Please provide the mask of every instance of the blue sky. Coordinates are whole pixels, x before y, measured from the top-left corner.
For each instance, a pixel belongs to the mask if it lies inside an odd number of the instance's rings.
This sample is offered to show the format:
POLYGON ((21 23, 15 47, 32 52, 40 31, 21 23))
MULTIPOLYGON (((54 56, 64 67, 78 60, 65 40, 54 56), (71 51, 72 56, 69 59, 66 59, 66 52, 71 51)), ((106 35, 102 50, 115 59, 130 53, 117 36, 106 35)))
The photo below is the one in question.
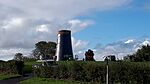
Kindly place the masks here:
POLYGON ((78 18, 83 19, 87 18, 85 19, 91 19, 95 21, 95 24, 86 29, 87 30, 81 31, 73 35, 77 38, 78 38, 92 42, 91 43, 91 47, 96 44, 99 43, 103 44, 104 45, 117 41, 122 40, 133 38, 148 37, 150 36, 150 16, 150 11, 145 9, 143 6, 139 7, 137 6, 143 2, 144 4, 143 0, 141 1, 135 1, 136 5, 131 8, 122 8, 110 11, 96 12, 93 13, 88 16, 82 16, 78 18))

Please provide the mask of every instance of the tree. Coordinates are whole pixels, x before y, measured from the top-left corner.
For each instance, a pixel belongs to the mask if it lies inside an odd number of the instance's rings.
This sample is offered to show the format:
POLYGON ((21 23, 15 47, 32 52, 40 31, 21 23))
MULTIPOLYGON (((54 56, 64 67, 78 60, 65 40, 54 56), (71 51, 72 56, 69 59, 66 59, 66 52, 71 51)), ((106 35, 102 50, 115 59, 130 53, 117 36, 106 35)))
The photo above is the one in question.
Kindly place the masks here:
POLYGON ((110 55, 106 56, 107 57, 103 60, 108 61, 106 60, 111 61, 116 61, 116 59, 115 55, 110 55))
POLYGON ((148 45, 144 46, 143 45, 141 49, 137 49, 139 50, 136 52, 136 59, 134 60, 139 61, 150 61, 150 46, 148 45))
POLYGON ((137 50, 137 52, 131 55, 126 56, 125 59, 125 60, 129 59, 131 61, 141 62, 144 61, 150 61, 150 46, 148 45, 144 46, 142 46, 142 48, 137 50))
POLYGON ((23 61, 23 54, 21 53, 16 53, 14 57, 14 60, 21 61, 23 61))
POLYGON ((35 49, 33 50, 33 54, 35 58, 39 59, 40 57, 41 55, 43 59, 50 58, 52 59, 55 54, 56 50, 56 43, 55 42, 51 42, 41 41, 35 44, 35 49))
POLYGON ((35 61, 36 61, 36 59, 32 57, 25 57, 24 55, 23 60, 24 62, 35 61))
POLYGON ((89 50, 85 52, 85 60, 88 61, 94 61, 94 55, 93 51, 89 49, 89 50))

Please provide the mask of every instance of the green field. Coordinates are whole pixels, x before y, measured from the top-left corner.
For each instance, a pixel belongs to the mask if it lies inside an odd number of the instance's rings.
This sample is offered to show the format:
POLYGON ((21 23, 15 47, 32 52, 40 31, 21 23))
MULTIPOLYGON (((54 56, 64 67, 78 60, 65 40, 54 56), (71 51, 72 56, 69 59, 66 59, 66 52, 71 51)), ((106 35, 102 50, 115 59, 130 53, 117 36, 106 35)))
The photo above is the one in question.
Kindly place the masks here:
MULTIPOLYGON (((46 78, 30 78, 32 79, 25 80, 20 82, 20 84, 93 84, 91 83, 86 83, 80 82, 76 82, 65 80, 58 80, 46 78)), ((95 83, 94 82, 94 84, 95 84, 95 83)))
POLYGON ((39 63, 35 61, 31 61, 29 62, 24 62, 24 65, 23 72, 27 73, 25 72, 32 72, 32 65, 36 64, 40 64, 39 63))
POLYGON ((14 74, 0 74, 0 80, 3 80, 11 78, 18 77, 22 75, 14 74))

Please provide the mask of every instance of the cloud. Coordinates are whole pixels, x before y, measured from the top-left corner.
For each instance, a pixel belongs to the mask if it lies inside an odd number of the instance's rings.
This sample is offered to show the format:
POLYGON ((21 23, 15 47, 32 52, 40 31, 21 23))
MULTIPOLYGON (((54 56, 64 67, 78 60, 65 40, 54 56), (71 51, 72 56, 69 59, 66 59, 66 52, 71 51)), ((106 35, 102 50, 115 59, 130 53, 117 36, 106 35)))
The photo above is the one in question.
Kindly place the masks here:
POLYGON ((75 20, 69 20, 68 23, 72 26, 68 29, 71 29, 73 32, 74 33, 84 29, 91 25, 93 25, 95 22, 91 20, 88 20, 82 21, 78 19, 73 19, 75 20))
POLYGON ((83 59, 84 57, 84 53, 87 48, 88 48, 89 42, 87 41, 82 41, 84 40, 75 39, 73 36, 72 39, 72 44, 73 48, 74 56, 77 55, 78 55, 79 60, 80 59, 83 59))
POLYGON ((36 32, 49 32, 48 27, 47 25, 40 25, 37 29, 36 27, 36 32))
POLYGON ((75 54, 76 53, 77 54, 81 52, 81 51, 86 49, 88 44, 90 43, 88 41, 78 40, 73 37, 72 38, 72 42, 75 54))
POLYGON ((19 52, 21 53, 25 53, 24 54, 29 56, 30 55, 29 51, 30 53, 31 49, 26 49, 18 48, 14 48, 12 49, 0 49, 0 60, 7 60, 5 61, 12 59, 13 59, 14 55, 19 52))
POLYGON ((108 0, 110 1, 102 0, 92 0, 94 1, 81 0, 83 1, 79 0, 46 0, 13 0, 6 0, 4 1, 0 1, 0 3, 3 9, 9 11, 11 11, 15 16, 19 15, 22 16, 26 16, 31 18, 36 17, 34 18, 39 18, 58 19, 63 19, 75 17, 79 15, 85 14, 94 10, 102 11, 107 10, 113 9, 119 7, 129 4, 132 1, 130 0, 108 0), (9 10, 12 9, 16 11, 9 10), (19 13, 16 13, 17 12, 19 13))
MULTIPOLYGON (((123 7, 129 4, 133 0, 108 0, 110 1, 102 0, 95 0, 91 1, 83 0, 0 0, 0 8, 1 12, 0 13, 0 56, 5 55, 9 56, 7 54, 7 53, 11 53, 12 56, 14 54, 10 52, 15 52, 13 50, 15 50, 19 52, 21 52, 17 49, 29 50, 28 51, 34 48, 34 44, 39 41, 44 40, 49 41, 47 40, 56 41, 57 31, 61 29, 71 29, 73 34, 87 28, 95 23, 93 20, 86 19, 84 20, 76 19, 76 17, 84 15, 87 15, 94 12, 95 11, 103 11, 115 9, 121 7, 123 7), (5 50, 5 54, 1 54, 2 53, 4 53, 5 50), (12 50, 8 50, 11 49, 13 49, 12 50)), ((81 45, 85 46, 88 44, 84 41, 80 40, 77 39, 74 43, 75 48, 75 52, 83 49, 77 49, 81 45)))
POLYGON ((145 40, 141 39, 139 40, 137 39, 127 39, 129 40, 120 41, 108 44, 104 46, 98 44, 95 48, 96 52, 95 50, 95 59, 97 60, 101 60, 105 59, 102 57, 110 55, 116 55, 117 58, 122 59, 123 59, 123 57, 129 54, 133 54, 134 53, 144 45, 145 45, 149 44, 150 46, 150 40, 148 39, 143 39, 145 40))
MULTIPOLYGON (((47 41, 49 40, 56 41, 57 35, 58 30, 62 29, 62 26, 54 22, 44 20, 36 21, 31 21, 27 19, 19 18, 14 18, 4 21, 4 26, 3 24, 0 28, 0 47, 3 48, 33 48, 35 43, 41 40, 45 40, 47 41)), ((78 23, 69 23, 67 24, 71 24, 70 28, 66 28, 72 30, 73 33, 80 31, 80 30, 85 28, 92 24, 87 21, 83 21, 77 20, 80 22, 78 23), (86 26, 80 26, 83 25, 86 24, 86 26)), ((72 20, 70 21, 74 21, 76 20, 72 20)))
POLYGON ((128 44, 134 42, 134 40, 132 39, 130 39, 125 42, 123 43, 128 44))
MULTIPOLYGON (((62 26, 57 23, 49 21, 43 20, 38 20, 34 21, 29 19, 19 18, 13 18, 3 21, 4 24, 0 27, 0 53, 4 53, 5 50, 5 54, 1 54, 0 55, 0 56, 4 58, 4 55, 6 56, 5 58, 6 60, 6 57, 10 57, 14 56, 14 50, 20 52, 20 50, 18 49, 28 50, 28 53, 31 53, 31 51, 34 47, 34 44, 37 42, 42 40, 47 41, 54 41, 56 42, 57 37, 57 33, 61 28, 62 30, 62 26), (6 53, 7 49, 11 49, 13 50, 9 50, 6 53), (8 53, 10 54, 7 54, 8 53)), ((69 23, 69 22, 66 24, 71 24, 70 27, 71 28, 66 28, 72 30, 73 33, 77 32, 89 26, 92 23, 88 23, 88 21, 87 20, 83 21, 77 20, 80 22, 76 24, 72 23, 69 23), (82 24, 86 24, 86 26, 81 26, 79 25, 84 25, 82 24)), ((75 39, 73 37, 73 47, 75 51, 76 54, 77 50, 81 50, 85 45, 86 47, 86 42, 85 42, 81 40, 75 39), (82 48, 78 47, 80 46, 83 45, 83 47, 82 48)), ((69 21, 73 21, 75 20, 71 20, 69 21)), ((23 54, 27 54, 25 53, 23 52, 23 54)))

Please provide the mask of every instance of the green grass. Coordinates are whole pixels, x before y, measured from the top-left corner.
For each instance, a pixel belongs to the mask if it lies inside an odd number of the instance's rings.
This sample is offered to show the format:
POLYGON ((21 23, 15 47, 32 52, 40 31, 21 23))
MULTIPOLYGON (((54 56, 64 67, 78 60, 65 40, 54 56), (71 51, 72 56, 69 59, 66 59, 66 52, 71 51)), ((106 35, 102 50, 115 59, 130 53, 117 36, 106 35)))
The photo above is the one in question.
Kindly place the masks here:
POLYGON ((39 63, 35 61, 32 61, 28 62, 24 62, 24 65, 23 72, 32 72, 32 65, 36 64, 40 64, 39 63))
MULTIPOLYGON (((47 78, 30 78, 32 79, 25 80, 20 82, 20 84, 93 84, 91 83, 77 82, 73 81, 65 80, 59 80, 47 78)), ((94 82, 94 84, 95 84, 95 83, 94 82)))
POLYGON ((24 62, 25 65, 29 65, 38 64, 38 62, 34 61, 25 62, 27 61, 24 62))
POLYGON ((3 80, 16 77, 22 76, 18 74, 0 74, 0 80, 3 80))

